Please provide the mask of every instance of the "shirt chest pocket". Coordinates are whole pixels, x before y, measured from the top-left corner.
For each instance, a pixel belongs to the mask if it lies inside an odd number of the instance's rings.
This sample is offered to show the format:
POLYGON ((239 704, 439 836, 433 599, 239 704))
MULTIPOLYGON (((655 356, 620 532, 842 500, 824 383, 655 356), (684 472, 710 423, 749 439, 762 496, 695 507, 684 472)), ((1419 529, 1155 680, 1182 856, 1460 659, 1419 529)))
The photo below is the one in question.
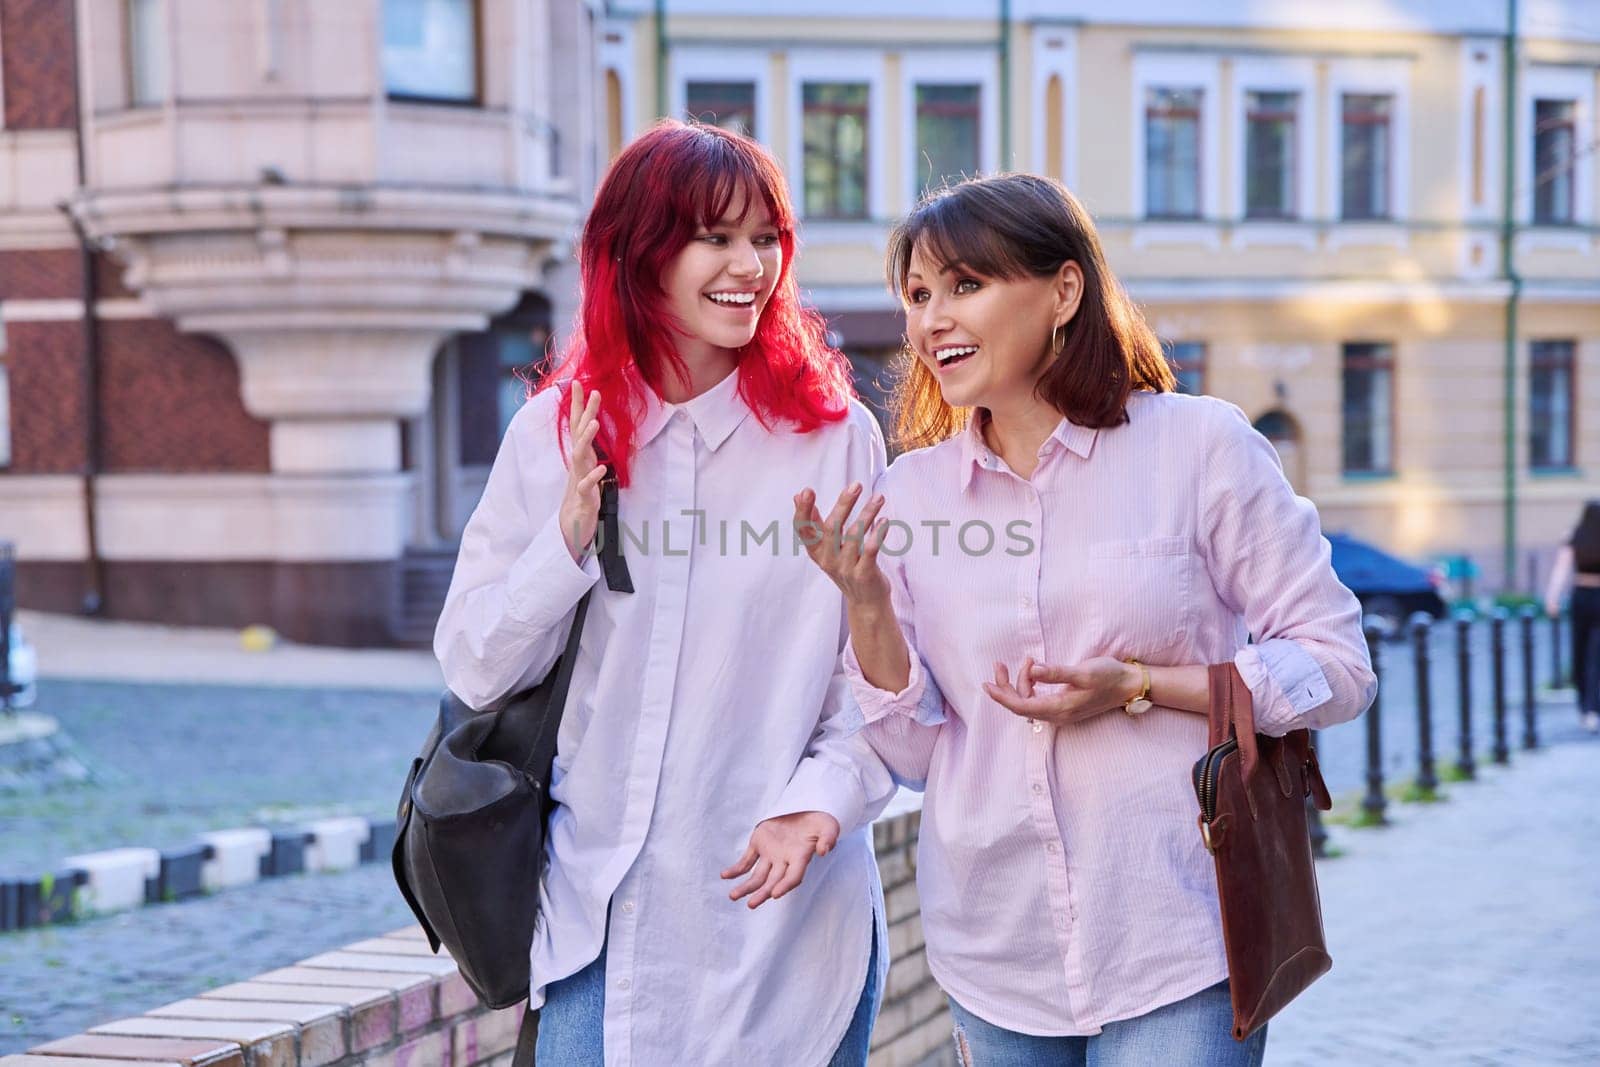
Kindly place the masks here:
POLYGON ((1090 544, 1083 592, 1089 599, 1088 609, 1097 624, 1096 642, 1103 654, 1159 662, 1185 645, 1190 633, 1196 561, 1188 537, 1168 536, 1138 539, 1097 541, 1090 544))

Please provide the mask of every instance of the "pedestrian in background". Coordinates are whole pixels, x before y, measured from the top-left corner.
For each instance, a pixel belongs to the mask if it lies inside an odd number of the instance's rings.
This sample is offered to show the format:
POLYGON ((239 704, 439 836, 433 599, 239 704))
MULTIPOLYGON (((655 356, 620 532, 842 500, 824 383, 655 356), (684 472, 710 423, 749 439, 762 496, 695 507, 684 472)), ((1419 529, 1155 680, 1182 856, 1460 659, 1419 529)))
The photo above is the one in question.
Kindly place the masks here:
POLYGON ((1261 1062, 1266 1030, 1235 1043, 1215 873, 1197 827, 1191 768, 1208 750, 1208 664, 1233 661, 1251 690, 1258 730, 1273 735, 1349 721, 1368 706, 1376 691, 1355 597, 1336 579, 1314 507, 1290 489, 1272 447, 1231 403, 1177 393, 1156 339, 1107 267, 1090 217, 1059 183, 1026 174, 967 180, 926 200, 890 235, 888 279, 905 304, 908 346, 896 395, 896 429, 909 450, 891 466, 853 527, 846 522, 859 494, 845 493, 824 520, 809 488, 796 496, 797 515, 828 527, 811 555, 844 591, 852 634, 846 654, 867 736, 903 783, 926 790, 916 869, 929 968, 949 997, 964 1064, 1232 1065, 1261 1062))
POLYGON ((878 423, 853 397, 848 362, 826 344, 821 318, 801 307, 793 270, 795 220, 780 167, 757 143, 713 127, 663 121, 626 148, 604 177, 581 241, 582 309, 569 350, 549 381, 511 420, 482 498, 467 527, 434 644, 449 687, 475 709, 489 707, 544 676, 558 656, 578 602, 602 574, 590 547, 597 531, 601 481, 609 465, 619 482, 621 546, 636 589, 630 596, 595 588, 559 734, 543 886, 503 886, 505 893, 542 893, 541 920, 531 951, 531 1007, 542 1006, 536 1059, 552 1066, 784 1063, 862 1067, 887 965, 881 889, 867 826, 895 789, 884 765, 846 725, 854 707, 838 661, 845 635, 841 595, 791 541, 792 485, 872 483, 885 464, 878 423))
POLYGON ((1591 732, 1600 732, 1600 501, 1589 501, 1585 506, 1579 522, 1566 544, 1559 549, 1545 595, 1545 610, 1551 618, 1559 617, 1562 599, 1570 582, 1572 587, 1570 604, 1572 677, 1578 696, 1578 710, 1585 728, 1591 732))

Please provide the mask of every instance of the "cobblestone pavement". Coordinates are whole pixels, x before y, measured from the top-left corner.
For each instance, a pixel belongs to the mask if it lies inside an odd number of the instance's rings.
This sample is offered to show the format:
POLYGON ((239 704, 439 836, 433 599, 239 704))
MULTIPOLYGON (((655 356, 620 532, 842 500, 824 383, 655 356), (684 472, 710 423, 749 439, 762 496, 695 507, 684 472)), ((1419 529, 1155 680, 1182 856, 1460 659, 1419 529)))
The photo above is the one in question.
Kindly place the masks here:
POLYGON ((97 779, 91 784, 33 794, 0 795, 0 870, 33 875, 73 853, 120 846, 171 847, 189 843, 197 832, 247 825, 275 825, 340 813, 392 818, 405 770, 423 740, 436 709, 437 693, 48 681, 40 682, 38 710, 55 717, 97 779))
POLYGON ((412 919, 385 862, 338 874, 313 874, 274 879, 185 902, 148 907, 70 926, 47 927, 0 935, 0 1056, 113 1019, 132 1015, 347 944, 405 926, 412 919))
POLYGON ((1334 969, 1270 1024, 1267 1063, 1273 1067, 1303 1065, 1493 1065, 1503 1067, 1600 1063, 1600 1018, 1590 995, 1600 967, 1600 798, 1600 739, 1568 730, 1568 740, 1538 752, 1518 755, 1510 768, 1486 768, 1476 783, 1450 786, 1444 804, 1395 806, 1387 830, 1333 830, 1342 857, 1318 864, 1320 889, 1334 969))

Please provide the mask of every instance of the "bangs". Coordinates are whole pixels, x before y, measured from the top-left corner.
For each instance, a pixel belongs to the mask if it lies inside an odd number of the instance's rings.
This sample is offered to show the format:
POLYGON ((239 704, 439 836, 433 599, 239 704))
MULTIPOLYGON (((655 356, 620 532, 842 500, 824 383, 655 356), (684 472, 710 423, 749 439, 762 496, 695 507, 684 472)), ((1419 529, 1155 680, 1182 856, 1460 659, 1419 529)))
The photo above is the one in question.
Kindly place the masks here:
POLYGON ((899 296, 905 296, 912 252, 916 251, 938 271, 961 270, 989 278, 1013 280, 1050 273, 1054 266, 1029 263, 1025 243, 995 227, 994 221, 981 218, 965 194, 964 185, 941 191, 915 209, 890 235, 887 268, 887 282, 899 296))
POLYGON ((695 180, 676 183, 677 199, 687 201, 677 205, 682 216, 694 218, 701 227, 711 227, 721 222, 737 201, 743 200, 741 211, 734 221, 740 224, 745 222, 758 198, 765 205, 772 225, 785 233, 793 233, 794 221, 784 200, 773 186, 773 176, 757 154, 733 135, 720 130, 713 134, 705 127, 700 127, 701 136, 694 162, 695 180))

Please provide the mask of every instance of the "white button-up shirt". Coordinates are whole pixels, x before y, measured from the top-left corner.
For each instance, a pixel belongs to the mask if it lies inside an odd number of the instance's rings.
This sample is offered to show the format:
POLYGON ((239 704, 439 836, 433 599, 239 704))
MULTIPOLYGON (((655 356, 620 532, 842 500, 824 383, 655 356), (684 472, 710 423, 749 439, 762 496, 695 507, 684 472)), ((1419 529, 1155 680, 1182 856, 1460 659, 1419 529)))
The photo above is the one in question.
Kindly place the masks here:
POLYGON ((533 1007, 543 1004, 545 986, 585 967, 607 942, 604 1047, 606 1064, 826 1063, 843 1037, 864 986, 881 891, 867 823, 895 791, 887 771, 863 740, 845 727, 857 713, 838 659, 847 634, 841 595, 809 558, 794 532, 792 495, 808 485, 830 501, 852 480, 871 485, 885 464, 881 434, 871 414, 854 402, 846 418, 806 434, 764 427, 738 395, 736 373, 686 404, 668 405, 651 396, 639 430, 630 486, 619 493, 622 548, 636 592, 610 592, 594 558, 573 562, 556 519, 568 475, 556 437, 557 390, 539 393, 513 418, 464 539, 434 643, 447 683, 466 703, 483 709, 544 677, 560 654, 580 597, 593 595, 559 735, 540 925, 531 948, 533 1007), (838 818, 843 835, 830 855, 813 859, 800 888, 751 912, 718 875, 741 855, 760 820, 810 809, 838 818))
POLYGON ((972 1013, 1008 1029, 1035 1035, 1083 1035, 1192 995, 1227 976, 1213 863, 1200 838, 1190 769, 1209 747, 1207 717, 1158 706, 1135 718, 1117 710, 1062 728, 1021 718, 990 699, 981 688, 998 660, 1017 670, 1024 658, 1060 666, 1108 655, 1166 666, 1234 661, 1251 691, 1258 730, 1273 735, 1350 720, 1368 706, 1376 691, 1355 598, 1335 577, 1314 507, 1288 487, 1272 448, 1236 407, 1211 398, 1134 394, 1127 424, 1096 431, 1064 420, 1042 446, 1032 478, 1021 479, 987 448, 975 426, 942 444, 899 457, 882 482, 892 527, 879 554, 912 655, 909 686, 895 695, 866 683, 851 650, 846 654, 870 740, 904 782, 926 787, 917 872, 930 971, 942 987, 972 1013))

